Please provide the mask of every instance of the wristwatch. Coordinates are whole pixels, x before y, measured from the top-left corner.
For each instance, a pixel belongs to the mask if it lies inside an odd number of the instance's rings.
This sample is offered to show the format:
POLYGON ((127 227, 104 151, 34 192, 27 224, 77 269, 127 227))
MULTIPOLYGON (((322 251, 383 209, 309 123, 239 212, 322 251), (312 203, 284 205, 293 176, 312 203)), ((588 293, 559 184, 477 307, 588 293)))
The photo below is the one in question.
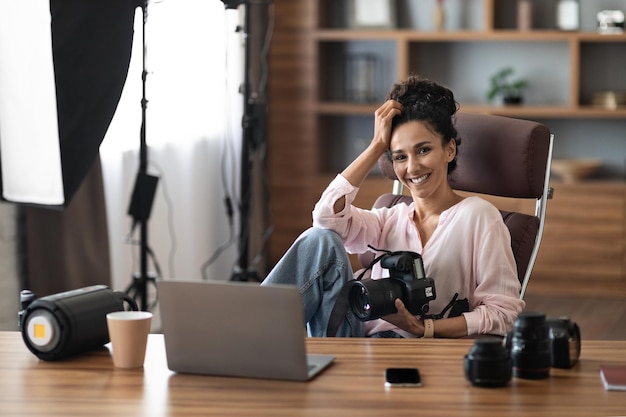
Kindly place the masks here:
POLYGON ((423 338, 433 338, 434 336, 434 320, 430 319, 424 319, 424 333, 423 338))

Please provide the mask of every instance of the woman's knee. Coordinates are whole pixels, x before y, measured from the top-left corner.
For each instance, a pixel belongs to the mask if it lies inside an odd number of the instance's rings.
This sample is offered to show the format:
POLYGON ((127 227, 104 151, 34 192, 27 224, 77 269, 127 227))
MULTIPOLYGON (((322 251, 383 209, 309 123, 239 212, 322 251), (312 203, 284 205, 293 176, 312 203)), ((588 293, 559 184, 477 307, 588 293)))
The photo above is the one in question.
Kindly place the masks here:
POLYGON ((317 246, 321 245, 326 246, 332 245, 333 246, 339 246, 343 248, 343 243, 338 233, 330 229, 325 229, 317 227, 311 227, 301 234, 298 240, 305 244, 311 243, 317 246))

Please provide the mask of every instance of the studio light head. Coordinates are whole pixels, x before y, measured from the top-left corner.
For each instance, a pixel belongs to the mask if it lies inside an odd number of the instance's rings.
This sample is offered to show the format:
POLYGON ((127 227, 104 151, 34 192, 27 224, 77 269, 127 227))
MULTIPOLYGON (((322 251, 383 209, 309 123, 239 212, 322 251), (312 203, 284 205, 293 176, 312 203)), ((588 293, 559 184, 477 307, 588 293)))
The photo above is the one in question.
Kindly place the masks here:
POLYGON ((99 348, 109 342, 106 314, 110 312, 124 310, 124 301, 128 302, 131 309, 137 310, 137 306, 126 294, 114 291, 103 285, 96 285, 47 296, 37 299, 32 292, 25 290, 20 293, 20 299, 21 309, 18 314, 18 324, 22 333, 22 337, 28 349, 39 358, 43 360, 57 360, 99 348))

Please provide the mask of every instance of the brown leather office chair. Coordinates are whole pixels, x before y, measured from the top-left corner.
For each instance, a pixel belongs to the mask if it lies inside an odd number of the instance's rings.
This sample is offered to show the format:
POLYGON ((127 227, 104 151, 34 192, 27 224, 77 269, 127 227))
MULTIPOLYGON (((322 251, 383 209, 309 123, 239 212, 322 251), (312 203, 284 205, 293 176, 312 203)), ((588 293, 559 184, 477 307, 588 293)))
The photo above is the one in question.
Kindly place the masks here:
MULTIPOLYGON (((451 175, 450 180, 453 188, 459 191, 520 199, 536 199, 534 214, 530 214, 500 210, 504 221, 511 234, 511 243, 518 270, 518 276, 522 286, 520 298, 524 296, 538 252, 544 227, 547 202, 552 192, 549 183, 553 144, 553 136, 545 125, 531 121, 499 116, 481 114, 457 113, 455 123, 461 142, 457 159, 457 168, 451 175)), ((383 155, 379 161, 379 167, 385 177, 395 180, 393 192, 379 197, 374 204, 374 208, 387 207, 403 202, 409 204, 412 197, 402 195, 402 186, 396 178, 392 165, 387 156, 383 155)), ((362 265, 367 266, 373 258, 373 252, 358 255, 362 265)))

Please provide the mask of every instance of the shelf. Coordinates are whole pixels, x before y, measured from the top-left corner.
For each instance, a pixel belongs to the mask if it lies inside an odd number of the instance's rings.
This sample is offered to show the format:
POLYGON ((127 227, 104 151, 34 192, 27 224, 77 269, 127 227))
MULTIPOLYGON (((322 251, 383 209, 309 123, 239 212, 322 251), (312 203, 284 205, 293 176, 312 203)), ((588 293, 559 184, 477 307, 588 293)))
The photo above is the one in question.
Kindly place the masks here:
MULTIPOLYGON (((615 118, 620 119, 626 118, 626 107, 619 108, 614 110, 594 107, 590 106, 582 106, 573 108, 565 106, 499 106, 460 104, 460 111, 472 113, 482 113, 515 117, 550 118, 568 118, 611 119, 615 118)), ((357 104, 342 102, 321 102, 316 104, 315 111, 321 115, 348 116, 368 116, 373 115, 374 111, 380 106, 380 103, 370 104, 357 104)))
POLYGON ((341 41, 374 40, 423 41, 462 42, 485 41, 496 42, 500 41, 539 42, 569 41, 590 42, 626 42, 626 34, 601 34, 594 32, 568 32, 553 30, 535 30, 531 31, 503 30, 476 31, 472 30, 454 31, 419 31, 403 29, 397 30, 380 29, 376 30, 341 29, 322 29, 313 32, 313 37, 318 41, 341 41))
POLYGON ((593 107, 589 106, 569 107, 563 106, 489 106, 461 105, 460 110, 473 113, 486 113, 490 114, 514 117, 519 117, 538 118, 542 119, 549 118, 576 118, 601 119, 626 118, 626 108, 613 110, 593 107))

